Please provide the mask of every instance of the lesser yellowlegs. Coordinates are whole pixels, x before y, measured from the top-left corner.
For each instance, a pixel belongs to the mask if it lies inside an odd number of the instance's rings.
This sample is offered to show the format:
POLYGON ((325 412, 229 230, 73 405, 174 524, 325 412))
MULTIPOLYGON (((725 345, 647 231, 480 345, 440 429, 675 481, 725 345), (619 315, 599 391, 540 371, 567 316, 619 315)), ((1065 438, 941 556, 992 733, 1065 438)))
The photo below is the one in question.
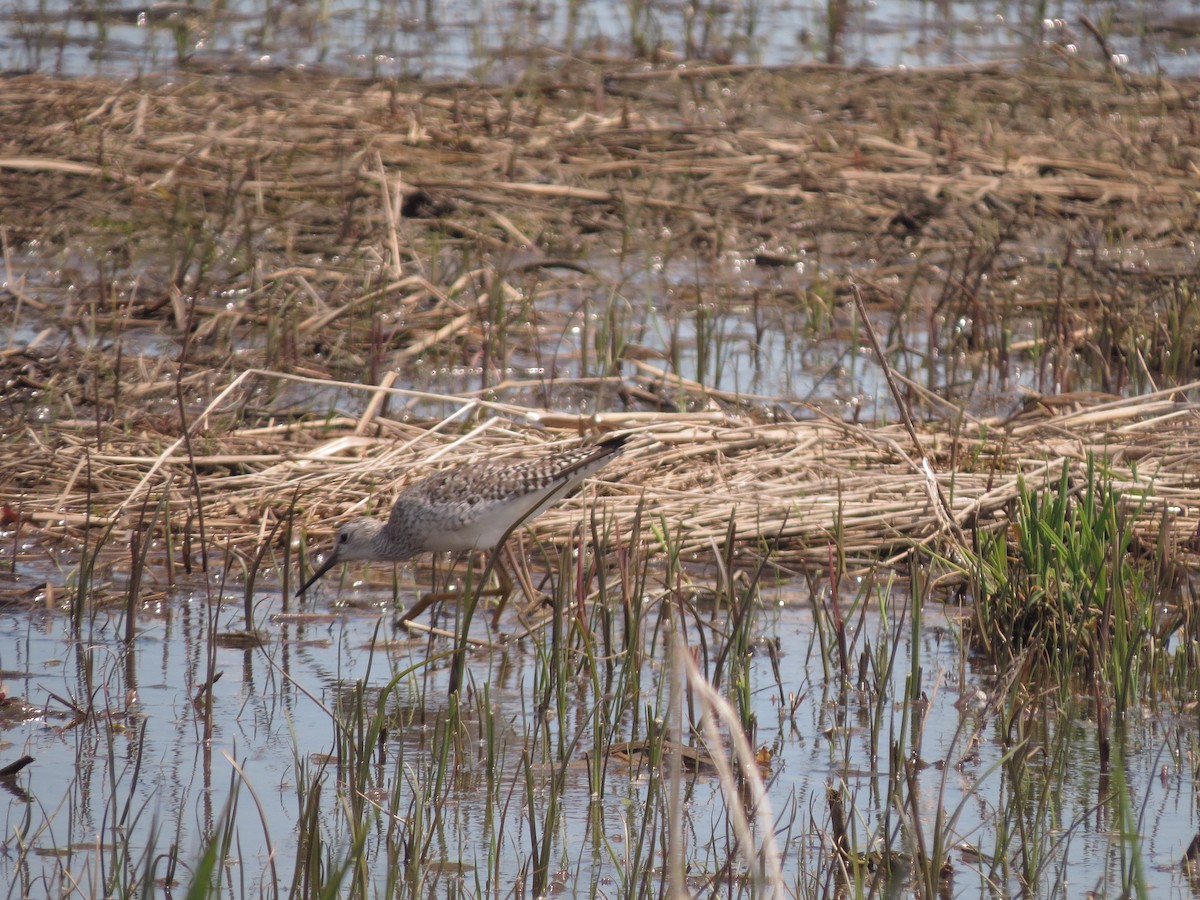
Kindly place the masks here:
POLYGON ((332 552, 296 593, 301 595, 335 564, 347 561, 404 561, 424 552, 443 552, 498 548, 517 525, 529 521, 574 490, 622 449, 628 436, 614 436, 593 445, 581 446, 530 460, 468 464, 431 475, 409 486, 399 495, 386 521, 363 517, 349 521, 339 528, 332 552))

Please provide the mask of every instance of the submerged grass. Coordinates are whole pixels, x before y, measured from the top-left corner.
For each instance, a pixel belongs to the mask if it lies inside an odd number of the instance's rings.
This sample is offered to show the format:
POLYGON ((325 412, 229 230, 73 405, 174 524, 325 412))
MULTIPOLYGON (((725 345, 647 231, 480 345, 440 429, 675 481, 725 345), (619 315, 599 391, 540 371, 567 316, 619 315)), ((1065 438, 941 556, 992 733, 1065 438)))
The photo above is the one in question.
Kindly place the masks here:
POLYGON ((1078 673, 1087 678, 1102 676, 1121 714, 1137 695, 1144 673, 1155 668, 1158 649, 1151 641, 1163 587, 1153 582, 1154 558, 1138 561, 1133 554, 1133 527, 1144 499, 1130 505, 1115 484, 1112 475, 1099 469, 1093 456, 1076 476, 1065 462, 1056 483, 1033 487, 1021 481, 1008 525, 979 531, 972 590, 975 597, 973 639, 983 652, 1006 665, 1020 658, 1032 661, 1034 672, 1066 684, 1078 673))

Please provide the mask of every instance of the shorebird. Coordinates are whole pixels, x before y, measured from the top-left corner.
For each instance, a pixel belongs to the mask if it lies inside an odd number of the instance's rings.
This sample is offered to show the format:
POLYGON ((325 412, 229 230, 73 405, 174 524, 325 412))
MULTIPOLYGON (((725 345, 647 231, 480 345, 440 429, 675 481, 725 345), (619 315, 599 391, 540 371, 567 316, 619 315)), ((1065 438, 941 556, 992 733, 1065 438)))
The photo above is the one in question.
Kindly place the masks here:
POLYGON ((482 549, 498 551, 509 534, 520 524, 529 521, 576 489, 582 481, 608 463, 625 445, 628 435, 611 437, 593 445, 582 446, 525 461, 470 463, 434 474, 412 484, 398 496, 386 521, 365 517, 356 518, 339 527, 331 553, 296 593, 300 596, 335 564, 348 561, 403 561, 425 552, 436 553, 482 549))

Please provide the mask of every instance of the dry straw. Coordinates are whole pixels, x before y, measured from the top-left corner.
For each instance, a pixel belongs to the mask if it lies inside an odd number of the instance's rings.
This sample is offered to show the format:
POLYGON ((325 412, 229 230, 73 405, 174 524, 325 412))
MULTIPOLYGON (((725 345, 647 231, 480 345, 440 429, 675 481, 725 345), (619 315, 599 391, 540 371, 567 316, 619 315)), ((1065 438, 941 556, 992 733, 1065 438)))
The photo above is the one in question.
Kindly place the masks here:
MULTIPOLYGON (((445 397, 396 388, 425 354, 486 344, 499 308, 529 307, 528 329, 565 327, 540 284, 513 284, 513 274, 567 272, 559 290, 613 296, 624 284, 591 271, 631 240, 719 268, 728 251, 778 268, 817 258, 823 270, 811 289, 761 287, 773 304, 842 303, 843 269, 861 271, 871 300, 899 318, 971 318, 980 344, 956 349, 997 363, 1000 311, 1044 317, 1037 347, 1004 344, 1004 352, 1042 351, 1042 359, 1089 353, 1114 369, 1125 346, 1098 346, 1101 319, 1133 313, 1120 263, 1095 253, 1083 278, 1077 241, 1103 225, 1146 251, 1138 282, 1150 286, 1194 272, 1194 258, 1183 255, 1197 182, 1189 110, 1198 89, 1160 79, 1114 84, 1082 69, 967 67, 937 74, 755 67, 640 70, 566 61, 540 89, 296 79, 175 77, 156 83, 9 77, 0 96, 8 149, 0 161, 0 221, 8 222, 5 278, 33 341, 1 351, 11 390, 59 394, 54 421, 15 420, 0 458, 3 500, 50 535, 112 522, 129 527, 148 497, 168 500, 167 528, 186 530, 200 512, 213 545, 250 550, 285 516, 321 538, 345 515, 384 510, 405 483, 435 468, 503 455, 535 454, 593 432, 635 431, 633 449, 601 476, 601 504, 626 530, 638 515, 668 524, 689 553, 708 553, 731 533, 748 548, 773 547, 781 561, 826 562, 832 541, 851 557, 877 561, 996 520, 1026 479, 1030 483, 1099 455, 1149 530, 1165 519, 1173 542, 1190 547, 1200 516, 1194 383, 1125 401, 1073 394, 1074 406, 1046 398, 1009 420, 973 416, 910 379, 903 386, 946 418, 905 427, 775 415, 794 399, 716 391, 658 365, 664 355, 630 342, 605 377, 579 379, 595 396, 622 397, 627 409, 587 417, 534 405, 541 384, 501 381, 486 394, 445 397), (94 239, 91 227, 130 256, 131 287, 98 283, 87 299, 46 300, 11 271, 7 241, 94 239), (83 316, 114 343, 135 324, 190 348, 182 365, 168 353, 122 358, 95 346, 56 349, 55 332, 83 316), (294 385, 311 402, 320 391, 367 392, 361 415, 313 420, 262 398, 294 385), (379 309, 401 323, 384 359, 363 360, 379 309), (383 401, 442 404, 443 418, 390 419, 383 401), (219 343, 271 331, 277 354, 219 343), (167 245, 183 259, 172 273, 139 262, 167 245), (180 239, 191 227, 215 245, 216 264, 180 239), (1021 270, 1020 288, 998 289, 1009 264, 1021 270), (1069 248, 1039 268, 1033 248, 1069 248), (436 276, 428 272, 439 251, 455 261, 436 276), (242 267, 219 271, 224 246, 242 267), (1002 221, 1009 238, 983 240, 1002 221)), ((579 519, 581 503, 567 502, 536 521, 539 535, 562 538, 579 519)), ((860 338, 839 312, 819 339, 852 347, 860 338)), ((1147 301, 1144 320, 1162 321, 1147 301)))
MULTIPOLYGON (((682 539, 685 553, 707 553, 733 532, 745 545, 774 547, 779 559, 822 563, 835 538, 847 556, 878 560, 923 543, 935 546, 948 536, 906 432, 901 426, 867 426, 821 417, 805 421, 766 421, 744 412, 573 415, 461 397, 456 412, 437 423, 403 423, 384 418, 331 420, 305 425, 222 429, 226 411, 264 379, 312 381, 278 373, 250 369, 235 379, 193 420, 193 431, 204 438, 205 450, 189 459, 179 437, 107 432, 102 450, 95 448, 94 422, 58 422, 53 447, 31 428, 25 454, 5 462, 41 472, 36 490, 25 490, 21 505, 29 520, 50 532, 73 532, 85 523, 130 525, 145 497, 170 488, 173 526, 178 528, 194 511, 194 494, 180 489, 194 464, 209 530, 247 551, 298 498, 295 514, 312 535, 325 535, 345 516, 385 511, 404 484, 437 468, 504 456, 536 455, 594 432, 633 431, 631 449, 597 478, 601 505, 626 528, 637 517, 667 523, 682 539)), ((1035 485, 1058 477, 1064 460, 1083 473, 1088 454, 1101 454, 1146 528, 1155 531, 1164 515, 1180 546, 1190 542, 1200 521, 1195 406, 1164 393, 1012 421, 964 422, 948 433, 924 425, 920 436, 935 479, 959 528, 990 522, 1016 495, 1019 478, 1035 485)), ((542 537, 566 537, 580 520, 582 501, 574 499, 542 515, 533 526, 542 537)), ((319 382, 323 386, 416 400, 429 396, 401 389, 319 382)))

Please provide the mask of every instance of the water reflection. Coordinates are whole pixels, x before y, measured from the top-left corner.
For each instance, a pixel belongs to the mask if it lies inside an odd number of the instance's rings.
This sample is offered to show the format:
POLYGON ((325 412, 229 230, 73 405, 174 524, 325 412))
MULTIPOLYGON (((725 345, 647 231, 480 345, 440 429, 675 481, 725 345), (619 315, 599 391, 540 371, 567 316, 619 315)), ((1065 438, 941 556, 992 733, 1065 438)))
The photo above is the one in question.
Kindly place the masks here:
MULTIPOLYGON (((375 890, 388 885, 389 830, 425 818, 427 843, 419 848, 427 887, 440 895, 457 882, 512 886, 530 878, 530 820, 541 828, 554 800, 558 813, 546 845, 561 863, 547 876, 583 893, 625 884, 657 808, 667 763, 655 757, 655 733, 662 739, 671 671, 663 647, 664 609, 646 609, 645 632, 621 653, 635 653, 642 700, 614 720, 596 719, 596 705, 611 702, 632 670, 621 663, 556 669, 547 624, 528 639, 472 655, 469 697, 456 715, 447 700, 448 640, 394 631, 388 594, 352 590, 353 605, 323 605, 276 617, 282 598, 267 591, 256 597, 262 645, 231 646, 210 636, 243 629, 240 598, 212 604, 189 593, 142 620, 128 648, 118 612, 91 612, 76 636, 65 615, 11 611, 0 619, 0 650, 6 695, 23 698, 26 714, 0 719, 6 761, 26 753, 37 761, 11 781, 3 827, 32 852, 4 854, 0 868, 12 884, 56 886, 92 877, 121 840, 159 875, 176 853, 181 875, 221 828, 234 835, 239 882, 287 887, 303 845, 296 840, 297 805, 315 789, 327 848, 338 858, 355 840, 340 810, 356 796, 385 813, 363 851, 375 861, 375 890), (362 783, 351 747, 356 711, 380 709, 382 726, 371 754, 369 783, 362 783), (569 689, 547 692, 547 678, 571 677, 569 689)), ((742 696, 781 835, 785 873, 802 885, 831 870, 836 816, 845 816, 853 853, 871 855, 902 886, 933 841, 941 841, 953 876, 938 892, 963 897, 1035 884, 1039 893, 1067 880, 1112 893, 1124 882, 1132 852, 1143 855, 1143 875, 1156 890, 1180 889, 1178 864, 1198 824, 1192 802, 1191 726, 1157 713, 1114 725, 1107 771, 1099 752, 1094 704, 1074 695, 1028 710, 1005 709, 1005 674, 979 667, 959 638, 958 619, 930 603, 915 636, 903 592, 867 610, 845 609, 848 682, 841 678, 836 640, 804 589, 785 583, 768 590, 746 661, 747 685, 725 684, 731 698, 742 696), (1122 808, 1136 817, 1139 842, 1123 839, 1122 808)), ((727 797, 706 758, 714 749, 684 732, 684 838, 693 886, 748 877, 739 865, 729 871, 727 797)), ((691 651, 712 677, 718 647, 706 624, 690 628, 691 651)), ((698 610, 695 622, 721 621, 720 609, 698 610)))
POLYGON ((395 2, 367 6, 346 2, 275 5, 248 0, 205 7, 178 3, 117 7, 21 1, 10 6, 2 50, 5 69, 67 74, 143 75, 176 67, 269 74, 317 68, 373 77, 456 78, 511 82, 532 66, 553 65, 564 56, 632 55, 661 62, 684 58, 775 65, 814 61, 877 66, 939 66, 1011 61, 1033 53, 1094 56, 1107 50, 1116 64, 1143 71, 1162 69, 1179 76, 1195 69, 1198 29, 1184 6, 1131 7, 1127 4, 1066 4, 1047 17, 1045 4, 1026 2, 981 3, 974 0, 917 4, 891 0, 870 4, 751 3, 697 8, 667 4, 484 4, 470 0, 395 2), (1085 17, 1102 37, 1104 49, 1084 21, 1085 17))

